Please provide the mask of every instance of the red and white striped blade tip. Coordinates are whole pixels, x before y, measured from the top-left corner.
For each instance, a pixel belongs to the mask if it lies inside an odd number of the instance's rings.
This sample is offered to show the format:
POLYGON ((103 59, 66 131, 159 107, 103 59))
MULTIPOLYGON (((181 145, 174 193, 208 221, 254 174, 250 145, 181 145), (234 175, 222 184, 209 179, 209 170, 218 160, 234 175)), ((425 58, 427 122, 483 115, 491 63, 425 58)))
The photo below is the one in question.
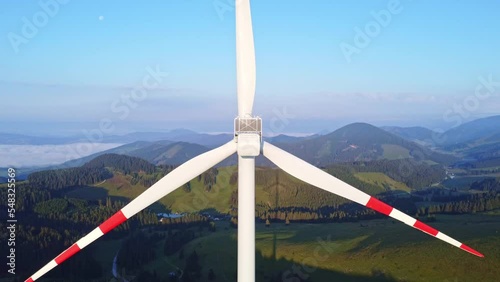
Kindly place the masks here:
MULTIPOLYGON (((396 209, 389 205, 381 201, 374 197, 371 197, 366 205, 366 207, 370 208, 383 214, 399 220, 408 224, 401 216, 408 218, 410 217, 399 212, 399 215, 393 215, 393 211, 397 211, 396 209)), ((438 237, 440 239, 450 243, 450 242, 445 239, 439 237, 438 235, 440 232, 432 227, 418 220, 413 219, 411 226, 417 229, 434 237, 438 237)), ((454 245, 457 247, 479 257, 484 257, 484 255, 473 249, 464 244, 454 240, 456 242, 461 245, 454 245)))
POLYGON ((475 250, 464 244, 463 243, 460 247, 461 249, 466 251, 470 253, 479 257, 483 258, 484 256, 483 254, 475 250))

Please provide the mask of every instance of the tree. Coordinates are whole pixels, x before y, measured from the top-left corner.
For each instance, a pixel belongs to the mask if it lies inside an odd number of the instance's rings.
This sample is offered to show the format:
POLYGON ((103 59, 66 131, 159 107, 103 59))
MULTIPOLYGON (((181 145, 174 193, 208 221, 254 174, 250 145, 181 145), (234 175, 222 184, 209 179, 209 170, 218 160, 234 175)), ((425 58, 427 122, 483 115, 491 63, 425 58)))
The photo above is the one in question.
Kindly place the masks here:
POLYGON ((209 229, 211 232, 215 232, 216 231, 216 227, 215 222, 213 222, 213 221, 209 223, 209 229))
POLYGON ((187 182, 187 183, 183 185, 183 189, 186 193, 190 193, 191 191, 191 186, 190 182, 187 182))
POLYGON ((184 269, 183 281, 190 281, 189 279, 195 280, 196 279, 201 277, 201 272, 202 268, 199 262, 199 258, 196 251, 193 251, 188 257, 186 260, 186 265, 184 269))
POLYGON ((212 268, 209 270, 208 279, 210 281, 214 281, 216 278, 216 276, 212 268))

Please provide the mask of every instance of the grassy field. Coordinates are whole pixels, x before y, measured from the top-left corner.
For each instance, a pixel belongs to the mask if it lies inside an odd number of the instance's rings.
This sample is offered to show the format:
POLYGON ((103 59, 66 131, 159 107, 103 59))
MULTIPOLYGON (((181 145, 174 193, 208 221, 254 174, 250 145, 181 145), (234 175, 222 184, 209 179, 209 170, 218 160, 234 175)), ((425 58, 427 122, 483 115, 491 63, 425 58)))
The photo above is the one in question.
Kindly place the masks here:
MULTIPOLYGON (((236 167, 219 168, 219 173, 221 181, 227 183, 224 185, 214 185, 210 192, 204 191, 205 188, 202 182, 195 179, 191 181, 191 193, 186 193, 182 188, 178 188, 170 194, 159 201, 163 206, 178 212, 190 212, 213 208, 222 212, 229 212, 229 202, 232 192, 236 190, 236 185, 228 185, 229 176, 236 170, 236 167)), ((105 200, 107 196, 117 200, 128 201, 135 198, 147 189, 142 184, 131 185, 132 176, 128 175, 124 175, 116 172, 113 177, 93 186, 86 186, 73 189, 64 195, 70 198, 77 198, 89 200, 105 200)), ((159 205, 155 205, 156 209, 160 212, 159 205)))
POLYGON ((403 147, 398 145, 388 144, 382 144, 383 152, 383 158, 391 160, 399 159, 410 158, 410 154, 409 150, 403 147))
POLYGON ((237 171, 237 167, 226 167, 218 168, 219 172, 216 180, 225 184, 223 185, 213 185, 212 190, 209 192, 203 191, 206 190, 202 181, 192 180, 191 182, 191 192, 187 193, 182 189, 178 189, 162 199, 160 202, 164 204, 167 207, 178 212, 190 212, 213 208, 221 212, 229 212, 229 202, 232 192, 236 190, 236 185, 229 185, 229 179, 233 172, 237 171))
MULTIPOLYGON (((257 224, 256 244, 257 270, 257 281, 269 281, 271 277, 280 278, 276 281, 464 281, 497 281, 500 276, 500 216, 492 214, 453 216, 438 215, 437 220, 432 226, 449 235, 484 253, 485 258, 476 257, 400 223, 387 219, 366 221, 354 223, 310 224, 293 224, 286 226, 281 223, 266 227, 262 224, 257 224), (303 280, 292 280, 293 272, 301 274, 303 280)), ((235 281, 236 269, 236 230, 227 227, 228 222, 217 222, 217 232, 211 233, 205 232, 205 236, 194 240, 184 247, 184 255, 196 250, 203 268, 201 281, 208 281, 207 275, 210 268, 214 270, 218 281, 235 281)), ((158 259, 143 267, 166 278, 168 273, 184 267, 184 261, 176 254, 167 257, 162 254, 162 242, 157 245, 158 259)), ((116 245, 108 248, 115 254, 116 245)), ((107 268, 110 268, 111 261, 107 261, 107 268)), ((112 260, 112 255, 107 255, 108 259, 112 260)), ((105 245, 112 241, 101 243, 105 245)))
POLYGON ((494 177, 476 176, 468 176, 466 177, 456 177, 452 179, 447 179, 442 182, 442 185, 448 188, 455 188, 459 190, 468 190, 473 182, 481 181, 487 178, 492 178, 494 177))
POLYGON ((408 186, 403 183, 394 180, 383 173, 371 172, 358 172, 360 173, 356 173, 353 175, 362 181, 378 186, 385 189, 387 187, 391 189, 389 190, 399 190, 407 192, 410 192, 411 190, 408 186))

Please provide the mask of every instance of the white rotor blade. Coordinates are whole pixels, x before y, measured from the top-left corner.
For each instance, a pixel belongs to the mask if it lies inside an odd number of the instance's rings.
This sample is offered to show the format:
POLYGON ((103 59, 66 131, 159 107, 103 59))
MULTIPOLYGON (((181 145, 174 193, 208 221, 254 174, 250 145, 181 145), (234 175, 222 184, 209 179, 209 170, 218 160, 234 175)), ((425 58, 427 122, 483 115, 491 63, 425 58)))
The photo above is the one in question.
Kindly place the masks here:
POLYGON ((236 38, 237 72, 237 83, 238 105, 238 114, 240 117, 251 116, 252 112, 255 92, 256 78, 255 56, 252 23, 249 0, 236 0, 236 38))
POLYGON ((271 144, 264 142, 263 147, 263 155, 286 172, 299 179, 305 182, 358 203, 381 213, 389 216, 417 229, 444 241, 454 246, 480 257, 484 257, 482 254, 471 248, 429 226, 414 218, 407 215, 348 184, 338 179, 318 168, 271 144))
POLYGON ((35 281, 52 269, 63 262, 100 237, 113 229, 134 215, 150 205, 207 170, 236 152, 236 144, 233 140, 224 145, 200 155, 188 161, 175 169, 157 182, 111 217, 59 255, 25 281, 30 282, 35 281))

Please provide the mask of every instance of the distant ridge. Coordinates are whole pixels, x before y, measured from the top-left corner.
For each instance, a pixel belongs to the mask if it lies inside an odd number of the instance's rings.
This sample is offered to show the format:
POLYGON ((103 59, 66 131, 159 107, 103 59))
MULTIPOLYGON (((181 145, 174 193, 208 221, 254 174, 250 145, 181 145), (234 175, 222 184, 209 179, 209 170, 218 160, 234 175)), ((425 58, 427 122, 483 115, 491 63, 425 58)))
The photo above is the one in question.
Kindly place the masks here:
POLYGON ((427 128, 423 127, 405 127, 389 126, 380 127, 381 129, 411 141, 419 141, 428 144, 433 144, 433 139, 435 134, 437 133, 427 128))
POLYGON ((450 129, 442 133, 438 133, 423 127, 403 127, 385 126, 381 128, 389 132, 411 141, 422 141, 427 144, 445 148, 449 146, 471 144, 481 142, 500 142, 500 115, 483 118, 464 123, 456 127, 450 129))
POLYGON ((500 115, 485 118, 477 119, 463 124, 457 127, 451 129, 445 132, 441 137, 442 141, 443 139, 442 145, 450 145, 464 143, 472 143, 480 141, 496 142, 500 142, 500 115))
POLYGON ((415 143, 388 132, 372 125, 365 123, 354 123, 345 126, 329 134, 306 140, 294 143, 286 143, 282 145, 285 149, 310 162, 317 165, 325 165, 338 162, 367 161, 388 158, 405 158, 428 159, 438 163, 449 163, 455 159, 451 156, 445 155, 433 152, 415 143))
POLYGON ((179 142, 168 144, 162 144, 162 142, 156 142, 148 146, 132 151, 128 153, 129 155, 141 158, 146 160, 156 165, 179 165, 196 156, 209 150, 207 147, 196 144, 189 143, 185 142, 179 142))
POLYGON ((53 168, 63 168, 80 166, 102 155, 111 154, 115 154, 126 155, 139 158, 147 161, 155 165, 178 165, 188 160, 197 155, 205 152, 209 150, 207 147, 195 144, 184 142, 173 142, 166 140, 153 142, 139 141, 101 152, 85 157, 69 161, 53 168))

